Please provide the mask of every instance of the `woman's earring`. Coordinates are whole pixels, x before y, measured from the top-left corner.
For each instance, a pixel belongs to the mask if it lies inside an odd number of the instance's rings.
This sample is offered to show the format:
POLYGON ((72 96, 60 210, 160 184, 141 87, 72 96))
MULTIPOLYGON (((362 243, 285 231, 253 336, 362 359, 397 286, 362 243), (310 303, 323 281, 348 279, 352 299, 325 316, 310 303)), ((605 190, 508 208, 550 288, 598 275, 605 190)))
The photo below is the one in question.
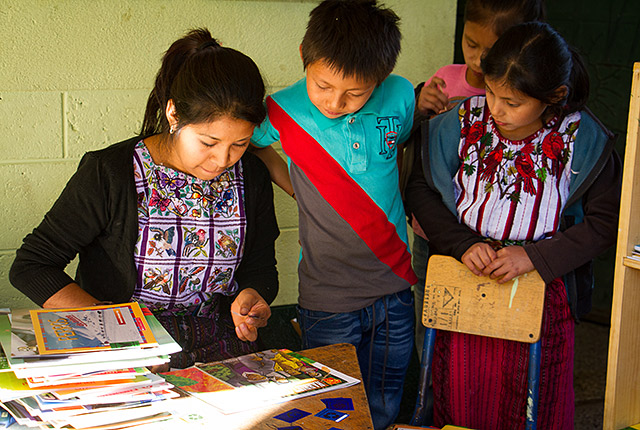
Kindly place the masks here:
POLYGON ((176 130, 177 126, 176 124, 172 124, 170 127, 169 133, 172 134, 174 134, 176 130))

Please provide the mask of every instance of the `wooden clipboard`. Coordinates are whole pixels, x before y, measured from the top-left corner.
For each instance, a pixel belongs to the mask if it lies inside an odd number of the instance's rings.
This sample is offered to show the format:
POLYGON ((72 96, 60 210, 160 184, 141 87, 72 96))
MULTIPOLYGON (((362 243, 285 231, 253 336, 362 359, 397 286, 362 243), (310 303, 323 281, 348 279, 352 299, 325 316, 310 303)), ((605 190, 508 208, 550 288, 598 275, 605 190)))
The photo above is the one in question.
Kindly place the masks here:
POLYGON ((545 284, 536 270, 529 272, 505 284, 500 284, 488 277, 480 277, 474 274, 463 264, 452 257, 440 255, 432 255, 429 260, 427 272, 422 317, 422 322, 426 327, 531 343, 535 342, 539 339, 544 302, 545 284))

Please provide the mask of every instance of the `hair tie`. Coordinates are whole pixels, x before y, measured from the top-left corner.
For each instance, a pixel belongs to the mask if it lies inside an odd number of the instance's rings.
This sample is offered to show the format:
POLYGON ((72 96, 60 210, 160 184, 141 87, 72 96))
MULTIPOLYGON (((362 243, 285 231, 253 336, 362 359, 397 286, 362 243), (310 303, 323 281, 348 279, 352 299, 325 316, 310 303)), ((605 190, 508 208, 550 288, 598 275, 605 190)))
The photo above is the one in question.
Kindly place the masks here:
POLYGON ((216 47, 220 47, 220 44, 214 39, 211 40, 206 42, 205 42, 198 47, 198 51, 205 49, 212 46, 216 47))

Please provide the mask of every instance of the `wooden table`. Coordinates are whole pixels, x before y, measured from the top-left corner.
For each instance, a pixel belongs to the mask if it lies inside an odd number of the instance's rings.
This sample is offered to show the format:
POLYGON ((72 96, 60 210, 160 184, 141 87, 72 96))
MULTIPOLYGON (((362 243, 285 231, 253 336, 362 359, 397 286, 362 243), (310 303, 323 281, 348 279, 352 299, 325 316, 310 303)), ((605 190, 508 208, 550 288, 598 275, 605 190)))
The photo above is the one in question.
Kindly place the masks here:
MULTIPOLYGON (((363 383, 362 382, 353 386, 298 399, 269 407, 258 409, 237 414, 239 420, 229 428, 240 429, 268 429, 273 430, 280 427, 299 426, 306 430, 324 430, 334 427, 340 429, 373 429, 366 395, 363 383), (314 416, 317 413, 326 408, 321 398, 349 397, 353 399, 354 411, 344 411, 350 415, 338 423, 314 416), (287 411, 293 408, 297 408, 312 414, 290 424, 272 417, 287 411)), ((301 354, 316 361, 357 379, 362 380, 355 349, 352 344, 337 344, 333 345, 300 351, 301 354)))

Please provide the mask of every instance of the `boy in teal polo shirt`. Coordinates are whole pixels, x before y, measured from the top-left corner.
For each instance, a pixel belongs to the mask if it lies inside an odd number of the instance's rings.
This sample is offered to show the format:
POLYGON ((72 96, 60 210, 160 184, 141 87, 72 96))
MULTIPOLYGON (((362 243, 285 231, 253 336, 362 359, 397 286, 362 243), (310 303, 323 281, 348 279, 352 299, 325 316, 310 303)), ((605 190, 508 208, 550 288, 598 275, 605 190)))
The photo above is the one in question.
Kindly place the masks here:
POLYGON ((299 266, 299 320, 303 335, 303 347, 308 348, 343 342, 351 343, 356 347, 375 428, 384 430, 398 414, 406 370, 412 353, 414 323, 411 285, 417 282, 411 266, 404 209, 399 191, 397 161, 398 148, 408 137, 413 122, 414 96, 412 83, 401 77, 391 74, 400 50, 399 18, 391 10, 379 7, 374 0, 326 0, 313 10, 300 49, 307 77, 267 98, 268 118, 253 134, 252 144, 264 148, 279 140, 288 159, 288 167, 272 148, 257 151, 272 171, 272 178, 285 190, 297 197, 299 212, 299 231, 302 250, 299 266))

